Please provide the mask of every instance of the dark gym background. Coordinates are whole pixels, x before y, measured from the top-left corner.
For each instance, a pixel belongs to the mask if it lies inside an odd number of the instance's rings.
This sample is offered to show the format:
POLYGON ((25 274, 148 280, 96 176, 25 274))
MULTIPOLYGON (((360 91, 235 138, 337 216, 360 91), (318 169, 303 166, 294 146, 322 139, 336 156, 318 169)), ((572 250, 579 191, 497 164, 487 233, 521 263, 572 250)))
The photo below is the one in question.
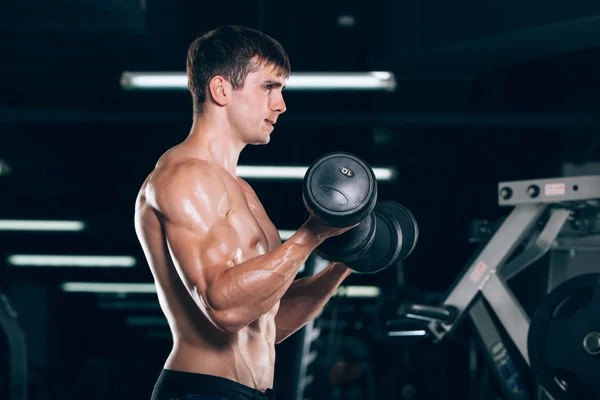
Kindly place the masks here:
MULTIPOLYGON (((152 282, 133 229, 133 204, 139 187, 159 156, 188 135, 192 117, 191 98, 186 91, 125 92, 118 82, 123 71, 184 71, 187 46, 195 37, 222 24, 238 24, 257 28, 279 40, 290 56, 293 72, 392 71, 398 82, 395 92, 284 92, 288 110, 280 119, 269 146, 245 148, 240 165, 306 165, 328 151, 351 151, 376 166, 397 168, 397 181, 380 183, 380 198, 398 201, 412 210, 420 226, 419 245, 403 265, 372 276, 352 275, 345 284, 378 286, 383 294, 378 298, 334 298, 321 317, 320 352, 312 367, 312 399, 409 399, 494 398, 492 381, 489 395, 476 398, 469 366, 469 336, 435 345, 426 340, 409 343, 387 339, 376 322, 387 317, 402 298, 437 296, 449 287, 475 249, 468 229, 475 220, 495 220, 509 212, 496 204, 498 181, 554 177, 579 167, 592 171, 600 157, 599 129, 600 5, 597 1, 394 1, 271 1, 71 0, 60 2, 35 0, 3 3, 0 22, 0 219, 82 220, 87 224, 84 232, 34 232, 0 231, 0 288, 15 309, 27 338, 30 391, 32 399, 147 399, 170 347, 169 331, 160 321, 155 295, 67 294, 60 289, 63 282, 152 282), (138 259, 134 268, 13 267, 6 260, 12 254, 130 255, 138 259), (336 374, 343 362, 362 367, 355 376, 352 367, 336 374)), ((249 179, 277 228, 287 230, 298 229, 304 218, 300 181, 269 181, 249 179)), ((275 388, 289 399, 298 344, 291 339, 279 346, 275 388)))

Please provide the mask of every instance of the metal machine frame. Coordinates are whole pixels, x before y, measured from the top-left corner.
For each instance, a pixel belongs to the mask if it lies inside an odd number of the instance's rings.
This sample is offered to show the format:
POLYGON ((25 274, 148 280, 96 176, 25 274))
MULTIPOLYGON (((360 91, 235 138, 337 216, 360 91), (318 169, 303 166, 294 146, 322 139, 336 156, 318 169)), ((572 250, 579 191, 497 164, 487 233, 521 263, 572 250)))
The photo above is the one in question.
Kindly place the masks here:
POLYGON ((465 316, 469 316, 482 342, 506 397, 510 399, 529 398, 519 381, 518 372, 510 367, 515 365, 507 353, 494 324, 489 309, 494 313, 526 363, 530 365, 527 342, 530 320, 520 303, 507 285, 507 281, 522 272, 556 245, 556 239, 568 220, 579 210, 588 206, 598 207, 600 196, 600 175, 547 179, 501 182, 498 187, 499 206, 516 206, 483 248, 467 265, 463 274, 454 284, 440 307, 435 307, 413 304, 402 312, 404 317, 429 321, 427 329, 437 343, 455 329, 465 316), (509 260, 510 255, 527 239, 528 240, 521 252, 509 260), (539 229, 544 220, 543 228, 539 229))
POLYGON ((26 400, 28 396, 28 368, 27 349, 25 336, 20 326, 17 321, 17 313, 10 305, 7 298, 0 292, 0 331, 6 339, 8 350, 6 357, 8 357, 8 371, 9 375, 8 384, 8 396, 7 400, 26 400))

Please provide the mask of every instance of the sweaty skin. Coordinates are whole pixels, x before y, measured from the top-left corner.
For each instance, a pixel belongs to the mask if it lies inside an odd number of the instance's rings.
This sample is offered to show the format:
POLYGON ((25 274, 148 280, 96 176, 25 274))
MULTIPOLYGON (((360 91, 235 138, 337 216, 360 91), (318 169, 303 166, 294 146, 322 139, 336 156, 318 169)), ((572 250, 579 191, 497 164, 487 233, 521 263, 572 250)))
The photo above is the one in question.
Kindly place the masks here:
POLYGON ((314 233, 318 231, 307 222, 283 246, 277 231, 254 192, 248 184, 211 162, 188 156, 184 148, 175 148, 164 155, 142 186, 136 201, 136 231, 156 282, 159 301, 173 334, 173 348, 164 368, 220 376, 263 391, 273 386, 275 356, 275 344, 284 338, 276 338, 275 317, 279 308, 279 301, 292 282, 302 264, 310 254, 328 235, 314 233))
POLYGON ((235 174, 239 154, 246 144, 267 144, 274 127, 267 119, 274 121, 286 109, 281 94, 281 79, 266 67, 248 75, 243 90, 235 91, 219 76, 209 82, 209 97, 204 115, 196 117, 189 138, 165 153, 142 185, 135 203, 135 226, 137 235, 154 278, 159 301, 173 335, 173 348, 163 367, 167 369, 220 376, 262 391, 273 387, 276 345, 314 318, 350 271, 347 267, 334 263, 315 276, 294 281, 295 276, 312 251, 327 238, 352 228, 327 228, 311 217, 282 245, 278 233, 252 188, 235 174))

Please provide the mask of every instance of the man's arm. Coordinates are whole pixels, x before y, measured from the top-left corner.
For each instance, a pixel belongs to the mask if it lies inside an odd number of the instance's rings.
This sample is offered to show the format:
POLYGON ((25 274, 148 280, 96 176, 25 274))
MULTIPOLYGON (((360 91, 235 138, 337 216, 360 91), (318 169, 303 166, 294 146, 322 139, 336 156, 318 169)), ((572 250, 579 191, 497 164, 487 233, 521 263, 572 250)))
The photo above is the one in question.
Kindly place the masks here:
POLYGON ((352 271, 348 267, 341 263, 334 262, 317 274, 313 276, 295 280, 281 299, 279 310, 275 318, 276 328, 276 343, 279 343, 304 326, 304 325, 317 316, 339 286, 352 271))
POLYGON ((235 333, 272 309, 288 289, 301 266, 316 247, 336 231, 324 227, 311 218, 289 239, 273 251, 243 262, 238 234, 226 219, 229 211, 227 190, 219 174, 208 164, 195 162, 179 166, 155 184, 155 206, 162 223, 171 257, 183 282, 201 310, 216 327, 227 333, 235 333))

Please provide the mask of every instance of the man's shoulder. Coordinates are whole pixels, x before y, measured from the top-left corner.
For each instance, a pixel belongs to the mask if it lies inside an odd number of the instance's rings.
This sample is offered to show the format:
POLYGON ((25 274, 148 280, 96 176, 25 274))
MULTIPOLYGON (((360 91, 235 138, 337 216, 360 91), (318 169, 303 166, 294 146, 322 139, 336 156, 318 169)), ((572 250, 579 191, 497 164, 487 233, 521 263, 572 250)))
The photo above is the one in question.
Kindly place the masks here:
POLYGON ((206 198, 210 200, 221 197, 227 190, 217 166, 207 161, 198 159, 183 159, 178 161, 158 165, 152 173, 145 189, 149 202, 154 208, 162 213, 171 214, 174 210, 185 209, 191 205, 201 204, 208 205, 212 202, 198 202, 198 198, 206 198))
POLYGON ((159 163, 152 174, 151 184, 155 189, 159 189, 179 187, 186 187, 200 185, 215 185, 219 186, 222 182, 222 173, 216 165, 206 160, 195 158, 184 158, 173 161, 159 163))
POLYGON ((208 185, 218 183, 218 173, 215 166, 205 160, 194 158, 189 158, 167 159, 161 158, 147 177, 142 187, 142 192, 151 193, 155 195, 162 192, 181 192, 181 189, 187 189, 197 185, 208 185))

